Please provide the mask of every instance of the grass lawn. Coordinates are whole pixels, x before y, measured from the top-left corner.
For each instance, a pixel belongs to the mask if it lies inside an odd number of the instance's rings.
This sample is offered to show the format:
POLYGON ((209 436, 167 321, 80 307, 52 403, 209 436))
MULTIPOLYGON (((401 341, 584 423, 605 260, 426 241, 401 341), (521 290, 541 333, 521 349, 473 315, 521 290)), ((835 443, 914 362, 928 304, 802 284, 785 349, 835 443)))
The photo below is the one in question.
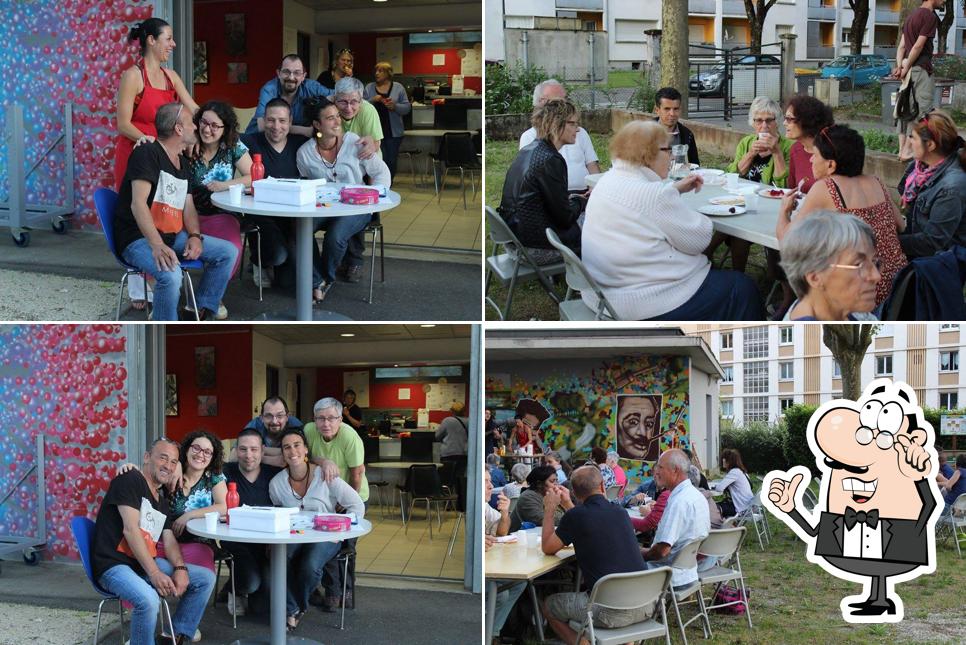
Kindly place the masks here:
POLYGON ((637 86, 637 81, 641 78, 642 72, 631 70, 613 70, 608 72, 608 77, 607 86, 611 88, 620 88, 625 87, 629 88, 637 86))
MULTIPOLYGON (((936 573, 896 585, 896 592, 904 601, 905 615, 902 623, 886 625, 853 625, 842 620, 839 604, 843 597, 861 593, 861 585, 840 580, 806 559, 806 545, 784 524, 769 514, 772 539, 761 552, 752 525, 742 548, 741 560, 749 595, 754 630, 749 630, 745 617, 712 612, 710 620, 715 643, 811 645, 837 644, 966 643, 966 623, 963 618, 962 590, 966 584, 966 561, 958 557, 951 542, 938 545, 936 573)), ((704 643, 698 622, 688 628, 689 643, 704 643)), ((672 642, 681 643, 680 633, 673 615, 673 609, 669 609, 672 642)), ((682 607, 682 615, 686 621, 693 613, 692 604, 682 607)))
MULTIPOLYGON (((557 306, 536 280, 516 283, 511 314, 507 319, 518 320, 559 320, 557 306)), ((486 143, 485 184, 485 204, 496 209, 500 202, 505 175, 518 150, 517 141, 488 141, 486 143)), ((753 245, 746 273, 755 279, 763 296, 767 294, 771 286, 765 275, 765 255, 761 246, 753 245)), ((610 163, 608 147, 609 135, 590 134, 603 170, 609 169, 610 163)), ((732 159, 701 153, 702 166, 724 169, 732 159)), ((507 289, 494 282, 486 293, 503 309, 506 299, 507 289)), ((567 292, 565 282, 560 278, 555 286, 558 297, 562 300, 567 292)), ((486 320, 499 320, 498 316, 492 307, 486 306, 486 320)), ((723 244, 716 253, 716 266, 727 248, 723 244)), ((488 256, 493 252, 492 245, 488 240, 485 249, 488 256)), ((724 268, 730 268, 730 259, 724 262, 724 268)))

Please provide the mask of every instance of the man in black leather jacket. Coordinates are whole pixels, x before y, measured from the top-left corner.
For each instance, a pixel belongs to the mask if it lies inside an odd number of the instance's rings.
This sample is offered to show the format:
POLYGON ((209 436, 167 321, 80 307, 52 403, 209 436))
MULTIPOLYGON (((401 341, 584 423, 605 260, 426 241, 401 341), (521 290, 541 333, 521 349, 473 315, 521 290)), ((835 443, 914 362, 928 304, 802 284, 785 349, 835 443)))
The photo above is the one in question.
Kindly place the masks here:
POLYGON ((657 116, 656 120, 664 126, 671 135, 671 146, 681 144, 688 145, 688 163, 700 165, 699 157, 695 139, 692 131, 679 122, 682 98, 679 91, 671 87, 662 87, 655 93, 655 112, 657 116))

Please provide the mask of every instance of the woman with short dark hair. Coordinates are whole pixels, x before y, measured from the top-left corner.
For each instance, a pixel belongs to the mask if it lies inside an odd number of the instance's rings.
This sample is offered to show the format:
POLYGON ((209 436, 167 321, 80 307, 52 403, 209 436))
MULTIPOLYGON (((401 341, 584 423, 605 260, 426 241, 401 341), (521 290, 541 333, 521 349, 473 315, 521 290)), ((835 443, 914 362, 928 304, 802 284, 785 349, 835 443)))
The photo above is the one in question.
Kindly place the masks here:
MULTIPOLYGON (((805 198, 795 216, 795 223, 802 221, 812 213, 823 210, 852 214, 868 224, 873 229, 881 276, 876 289, 876 305, 882 304, 891 291, 894 277, 908 262, 899 242, 898 233, 905 228, 905 222, 880 179, 875 176, 863 174, 865 155, 864 140, 860 134, 847 126, 834 125, 822 129, 814 140, 812 167, 816 182, 805 198)), ((781 241, 792 224, 791 215, 796 199, 801 193, 794 191, 784 196, 780 210, 776 235, 781 241)))
POLYGON ((815 181, 811 167, 811 156, 815 138, 821 130, 834 124, 834 117, 831 108, 818 99, 807 95, 794 95, 788 102, 784 111, 785 136, 795 142, 789 152, 789 167, 788 186, 798 186, 799 182, 805 180, 800 189, 806 195, 815 181))
MULTIPOLYGON (((558 483, 555 469, 549 466, 542 465, 533 468, 527 477, 528 487, 521 491, 517 504, 511 516, 510 532, 519 530, 525 521, 541 527, 544 516, 544 497, 549 490, 558 483)), ((554 524, 558 523, 563 514, 563 509, 558 507, 555 513, 554 524)))

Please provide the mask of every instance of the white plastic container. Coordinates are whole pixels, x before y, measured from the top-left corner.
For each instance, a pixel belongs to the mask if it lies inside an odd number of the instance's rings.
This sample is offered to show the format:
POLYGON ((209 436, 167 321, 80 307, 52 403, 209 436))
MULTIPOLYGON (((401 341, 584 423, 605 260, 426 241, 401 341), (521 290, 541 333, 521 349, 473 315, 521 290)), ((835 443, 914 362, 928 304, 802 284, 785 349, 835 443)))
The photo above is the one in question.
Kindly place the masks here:
POLYGON ((282 179, 268 178, 253 182, 254 194, 253 199, 258 202, 265 202, 299 206, 315 204, 317 187, 326 183, 326 179, 282 179))
POLYGON ((269 533, 289 532, 291 525, 291 516, 299 512, 297 508, 240 506, 229 510, 230 529, 235 529, 269 533))

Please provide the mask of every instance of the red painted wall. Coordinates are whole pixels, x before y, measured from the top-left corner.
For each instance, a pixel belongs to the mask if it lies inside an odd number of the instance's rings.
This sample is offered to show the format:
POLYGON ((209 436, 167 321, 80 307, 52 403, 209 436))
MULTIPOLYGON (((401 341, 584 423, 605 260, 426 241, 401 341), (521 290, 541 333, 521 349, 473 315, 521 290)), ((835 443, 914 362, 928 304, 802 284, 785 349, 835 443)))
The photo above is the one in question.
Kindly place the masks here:
POLYGON ((252 364, 252 335, 250 330, 222 334, 168 335, 166 342, 166 369, 168 374, 176 374, 178 382, 179 416, 166 418, 166 436, 178 441, 195 429, 204 428, 223 439, 233 438, 251 420, 252 364), (195 384, 195 348, 199 346, 211 346, 215 348, 216 379, 214 388, 200 390, 195 384), (198 417, 197 395, 217 395, 218 415, 210 417, 198 417))
MULTIPOLYGON (((208 70, 209 83, 194 85, 194 98, 200 104, 208 100, 224 100, 237 107, 250 108, 257 105, 259 91, 264 83, 275 76, 282 44, 283 20, 282 0, 259 0, 255 3, 241 0, 209 3, 194 3, 194 40, 207 42, 208 70), (244 13, 246 23, 246 55, 230 57, 226 54, 224 15, 229 13, 244 13), (246 62, 248 66, 248 84, 227 84, 228 62, 246 62)), ((248 124, 240 124, 243 129, 248 124)))
MULTIPOLYGON (((431 49, 427 48, 412 48, 404 43, 403 62, 405 76, 419 75, 438 76, 459 74, 461 70, 461 60, 457 55, 458 49, 454 48, 431 49), (433 66, 432 61, 434 54, 445 54, 445 62, 444 66, 433 66)), ((355 74, 363 78, 372 78, 376 59, 376 38, 400 36, 398 33, 381 34, 377 33, 359 33, 349 35, 350 48, 355 53, 355 74)), ((475 90, 478 94, 482 94, 482 77, 471 76, 464 78, 464 88, 475 90)))
MULTIPOLYGON (((414 416, 418 409, 425 406, 426 396, 422 389, 423 382, 406 383, 402 382, 375 382, 370 379, 369 408, 411 408, 414 416), (410 388, 410 398, 405 400, 398 399, 398 392, 400 388, 410 388)), ((340 398, 343 392, 343 373, 347 371, 357 371, 357 368, 318 368, 316 375, 317 395, 316 400, 325 396, 334 396, 340 398)), ((448 411, 429 411, 429 422, 440 422, 449 415, 448 411)), ((465 405, 469 407, 469 386, 467 382, 465 405)), ((468 375, 469 364, 465 364, 466 371, 468 375)))

